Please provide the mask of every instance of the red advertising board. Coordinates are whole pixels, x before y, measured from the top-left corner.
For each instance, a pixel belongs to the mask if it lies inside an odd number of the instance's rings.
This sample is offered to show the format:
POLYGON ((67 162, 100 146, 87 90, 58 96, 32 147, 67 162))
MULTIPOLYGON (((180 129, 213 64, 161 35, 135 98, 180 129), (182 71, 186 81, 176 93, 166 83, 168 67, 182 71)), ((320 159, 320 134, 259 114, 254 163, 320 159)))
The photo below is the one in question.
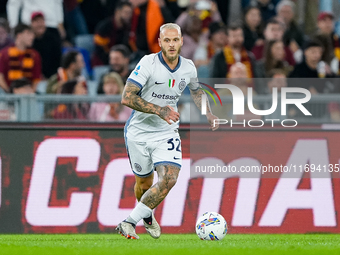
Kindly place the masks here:
MULTIPOLYGON (((163 233, 194 233, 196 218, 205 211, 217 211, 225 217, 229 225, 230 233, 280 233, 339 232, 340 188, 339 172, 336 168, 340 158, 340 133, 335 131, 284 131, 280 130, 258 131, 228 131, 212 132, 207 138, 205 131, 181 130, 183 158, 182 168, 178 182, 168 196, 155 210, 155 215, 162 227, 163 233), (304 165, 327 166, 328 173, 321 178, 317 178, 317 170, 300 172, 293 178, 285 178, 285 173, 275 173, 275 179, 270 175, 261 175, 250 178, 241 178, 239 173, 228 174, 223 178, 192 177, 193 166, 206 160, 220 162, 225 165, 252 166, 277 166, 304 165), (203 147, 204 139, 209 139, 211 147, 203 147), (190 144, 196 148, 200 148, 190 155, 190 144), (328 170, 330 165, 334 167, 333 171, 328 170)), ((114 128, 89 129, 76 127, 69 129, 0 129, 1 198, 0 205, 0 233, 83 233, 112 232, 117 224, 127 216, 136 203, 133 190, 134 180, 125 149, 122 127, 114 128)), ((137 227, 139 233, 145 230, 141 227, 137 227)))

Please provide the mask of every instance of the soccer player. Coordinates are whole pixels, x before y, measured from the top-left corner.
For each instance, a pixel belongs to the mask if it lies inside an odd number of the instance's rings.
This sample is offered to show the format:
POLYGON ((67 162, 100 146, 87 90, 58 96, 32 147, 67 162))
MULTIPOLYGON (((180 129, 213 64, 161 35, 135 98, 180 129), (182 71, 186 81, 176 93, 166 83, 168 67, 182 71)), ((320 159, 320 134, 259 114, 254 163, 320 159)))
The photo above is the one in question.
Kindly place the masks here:
MULTIPOLYGON (((192 61, 179 56, 183 44, 183 40, 180 28, 177 24, 168 23, 160 27, 160 33, 159 44, 161 48, 161 52, 144 56, 129 77, 123 92, 122 104, 134 109, 124 128, 126 146, 132 170, 136 179, 134 190, 136 198, 139 202, 128 217, 117 226, 116 230, 129 239, 140 239, 135 231, 136 224, 143 219, 146 230, 153 238, 159 238, 161 232, 160 227, 153 214, 153 209, 157 207, 167 195, 176 182, 180 171, 182 158, 181 147, 181 142, 178 131, 179 121, 179 114, 177 110, 177 103, 183 90, 188 85, 195 103, 200 109, 203 91, 199 87, 198 82, 190 82, 191 79, 197 79, 197 71, 192 61), (158 182, 153 185, 154 170, 158 172, 158 182)), ((211 113, 209 104, 207 101, 207 119, 213 131, 219 127, 213 125, 214 119, 218 118, 211 113)))

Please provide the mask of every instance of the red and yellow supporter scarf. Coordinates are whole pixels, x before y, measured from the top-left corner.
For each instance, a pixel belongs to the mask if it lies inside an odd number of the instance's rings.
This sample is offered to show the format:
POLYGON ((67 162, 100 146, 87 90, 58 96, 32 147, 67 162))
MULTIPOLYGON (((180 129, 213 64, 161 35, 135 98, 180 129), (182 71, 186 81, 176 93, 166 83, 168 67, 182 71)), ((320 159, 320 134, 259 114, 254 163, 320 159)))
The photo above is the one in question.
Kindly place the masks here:
POLYGON ((215 54, 216 53, 214 48, 211 42, 210 40, 207 46, 207 51, 208 59, 210 60, 215 54))
POLYGON ((57 77, 58 81, 60 81, 65 82, 69 80, 67 73, 65 69, 61 67, 60 66, 57 70, 57 77))
POLYGON ((332 40, 333 40, 334 54, 339 61, 338 74, 339 76, 340 72, 340 43, 338 35, 334 34, 332 40))
MULTIPOLYGON (((201 10, 199 14, 198 15, 199 18, 202 22, 202 31, 205 31, 209 29, 209 24, 213 21, 212 18, 211 11, 209 10, 201 10)), ((197 10, 192 10, 188 12, 189 16, 196 16, 197 14, 197 10)))
POLYGON ((109 46, 110 42, 110 38, 106 37, 103 37, 98 34, 95 34, 94 37, 94 43, 99 46, 103 48, 106 53, 108 53, 110 50, 109 46))
MULTIPOLYGON (((159 5, 156 0, 149 0, 147 5, 146 16, 146 34, 148 45, 150 52, 155 53, 161 51, 158 43, 159 31, 160 26, 164 23, 164 19, 159 5)), ((137 40, 136 35, 137 28, 138 24, 138 20, 140 15, 140 10, 137 6, 134 10, 129 41, 130 46, 133 51, 137 51, 136 40, 137 40)))
POLYGON ((10 82, 24 77, 30 79, 28 80, 32 80, 34 63, 33 52, 32 50, 28 49, 24 51, 19 50, 18 48, 13 46, 8 49, 9 63, 8 79, 10 82), (20 60, 22 55, 24 55, 22 59, 23 60, 20 60))
MULTIPOLYGON (((240 62, 244 64, 246 66, 247 70, 247 77, 249 78, 253 78, 253 71, 251 62, 248 54, 245 48, 243 46, 241 53, 241 60, 240 62)), ((225 46, 223 50, 228 70, 229 70, 230 66, 236 63, 236 61, 234 57, 232 48, 229 46, 225 46)), ((227 79, 228 77, 228 71, 227 73, 227 79)))

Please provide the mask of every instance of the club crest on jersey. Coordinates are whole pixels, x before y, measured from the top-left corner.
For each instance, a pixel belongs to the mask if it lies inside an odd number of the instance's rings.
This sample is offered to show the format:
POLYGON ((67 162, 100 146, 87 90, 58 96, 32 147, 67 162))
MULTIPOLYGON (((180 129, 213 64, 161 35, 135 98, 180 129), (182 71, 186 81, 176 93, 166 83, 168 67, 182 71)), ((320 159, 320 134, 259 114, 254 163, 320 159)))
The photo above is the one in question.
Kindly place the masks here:
POLYGON ((169 88, 173 88, 175 84, 175 79, 169 79, 169 85, 168 83, 169 87, 169 88))
POLYGON ((180 91, 183 91, 187 84, 186 85, 185 79, 182 79, 180 83, 179 82, 179 87, 180 91))
POLYGON ((134 163, 135 168, 137 172, 141 172, 142 170, 141 164, 140 166, 138 163, 134 163))
POLYGON ((138 75, 141 68, 140 64, 135 70, 134 73, 136 75, 138 75))

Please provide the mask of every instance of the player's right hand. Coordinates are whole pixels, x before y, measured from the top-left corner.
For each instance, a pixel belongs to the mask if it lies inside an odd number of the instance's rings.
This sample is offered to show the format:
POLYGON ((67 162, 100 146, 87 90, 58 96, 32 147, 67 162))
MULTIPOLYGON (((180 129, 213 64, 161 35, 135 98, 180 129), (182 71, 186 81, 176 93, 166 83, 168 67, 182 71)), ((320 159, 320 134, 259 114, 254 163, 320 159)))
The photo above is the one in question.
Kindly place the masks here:
POLYGON ((180 117, 179 113, 174 110, 172 106, 167 105, 167 106, 161 108, 158 115, 170 125, 178 121, 179 121, 179 117, 180 117))

